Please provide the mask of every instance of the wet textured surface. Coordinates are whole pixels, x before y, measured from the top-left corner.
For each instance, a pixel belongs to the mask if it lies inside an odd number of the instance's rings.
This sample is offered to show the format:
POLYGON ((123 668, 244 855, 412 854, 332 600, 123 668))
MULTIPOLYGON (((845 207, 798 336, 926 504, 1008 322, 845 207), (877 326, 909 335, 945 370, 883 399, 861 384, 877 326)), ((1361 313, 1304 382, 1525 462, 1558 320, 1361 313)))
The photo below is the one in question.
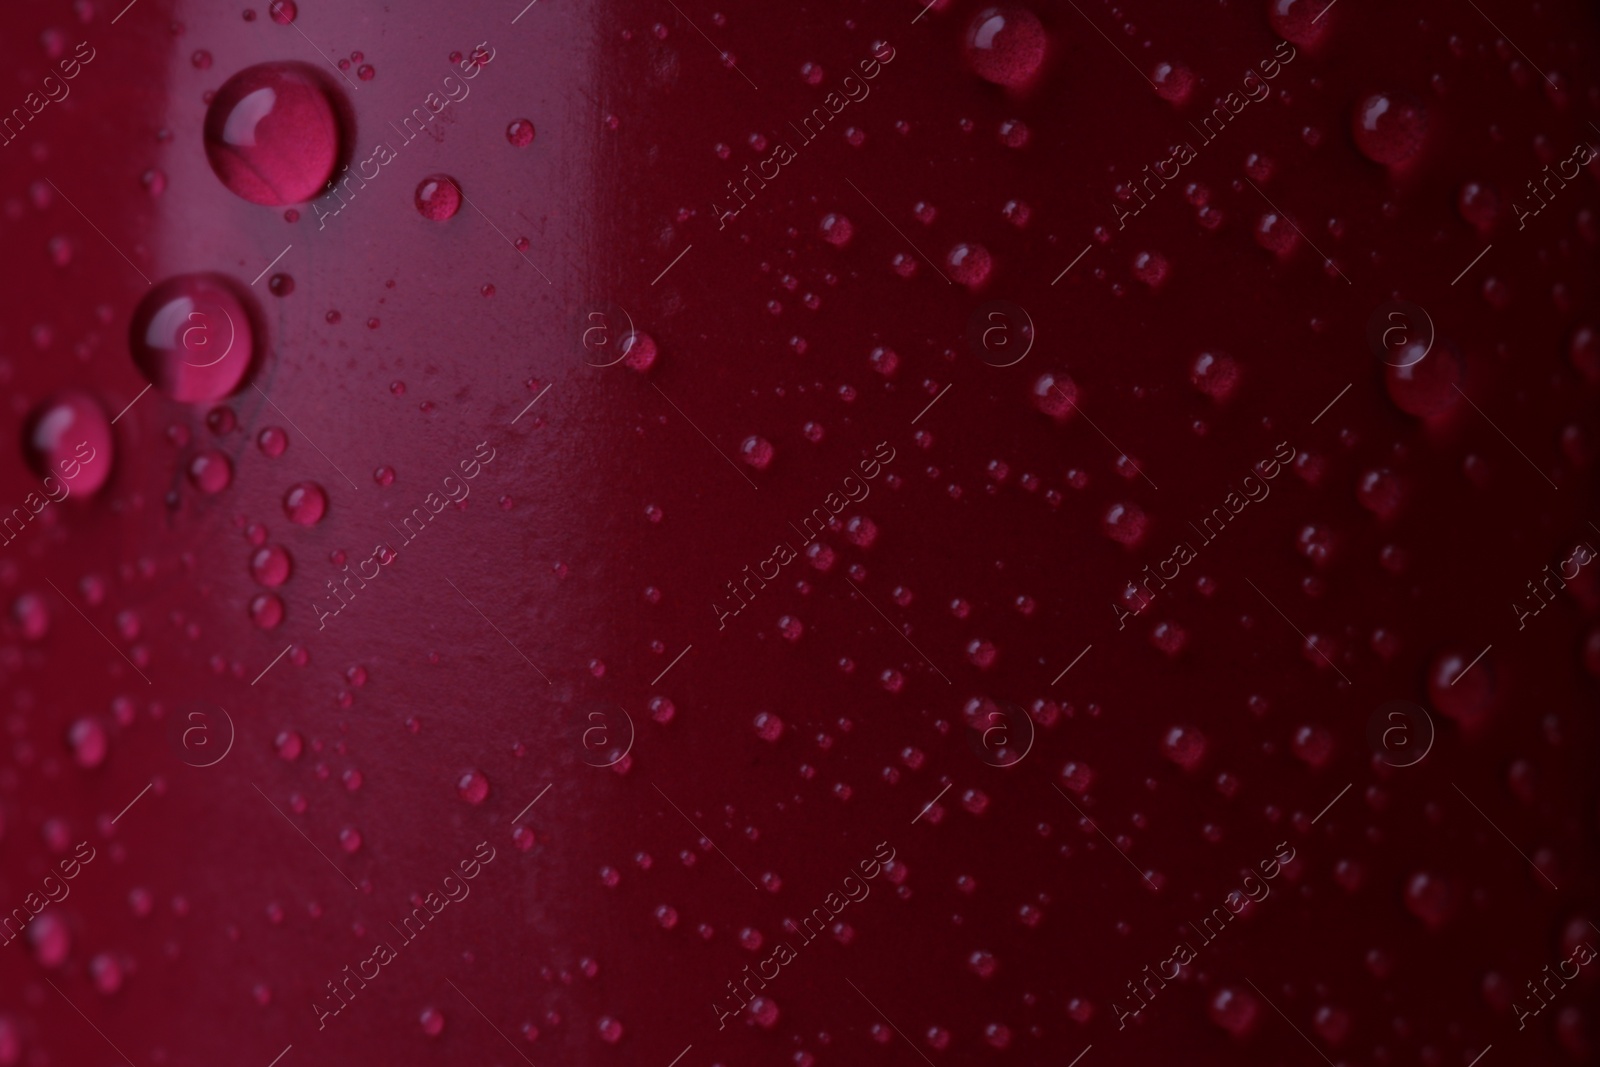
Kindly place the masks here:
POLYGON ((1589 6, 1240 0, 1226 4, 828 3, 743 9, 635 2, 391 4, 48 1, 6 13, 7 98, 28 120, 1 137, 0 220, 8 256, 0 362, 13 448, 0 456, 0 941, 0 1064, 788 1064, 1595 1063, 1597 576, 1596 450, 1596 22, 1589 6))

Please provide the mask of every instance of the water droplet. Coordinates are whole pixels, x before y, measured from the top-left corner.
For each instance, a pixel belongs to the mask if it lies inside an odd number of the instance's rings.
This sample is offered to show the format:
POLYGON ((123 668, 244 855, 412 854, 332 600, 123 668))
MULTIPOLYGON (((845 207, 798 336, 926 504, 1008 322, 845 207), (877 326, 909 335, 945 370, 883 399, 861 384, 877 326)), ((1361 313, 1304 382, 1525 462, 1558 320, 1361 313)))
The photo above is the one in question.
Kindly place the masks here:
POLYGON ((105 760, 109 747, 109 736, 104 726, 94 719, 85 717, 78 720, 72 725, 68 733, 68 742, 72 750, 74 760, 79 766, 92 769, 101 765, 105 760))
POLYGON ((321 191, 333 173, 340 146, 339 126, 333 102, 319 72, 301 63, 277 62, 248 67, 225 82, 208 108, 204 128, 205 151, 213 171, 232 192, 254 203, 272 206, 308 201, 321 191))
POLYGON ((218 406, 207 413, 206 420, 207 426, 214 436, 224 436, 234 431, 237 427, 237 417, 234 411, 226 406, 218 406))
POLYGON ((224 491, 231 483, 233 470, 231 460, 221 451, 213 449, 199 454, 192 459, 188 468, 188 476, 191 484, 204 493, 215 494, 224 491))
POLYGON ((776 1003, 770 998, 763 996, 757 996, 749 1004, 747 1010, 751 1018, 756 1024, 764 1029, 772 1029, 780 1019, 780 1012, 776 1003))
POLYGON ((1427 872, 1417 872, 1407 880, 1404 892, 1404 902, 1408 911, 1420 920, 1430 929, 1436 930, 1448 924, 1459 911, 1460 895, 1454 885, 1440 876, 1427 872))
POLYGON ((1469 181, 1463 185, 1458 195, 1457 206, 1462 218, 1477 229, 1482 234, 1488 234, 1493 228, 1499 216, 1499 199, 1493 188, 1484 183, 1469 181))
POLYGON ((255 354, 253 318, 230 281, 215 274, 178 275, 157 285, 139 302, 130 327, 130 353, 143 375, 168 397, 184 403, 214 402, 233 392, 245 377, 255 354))
POLYGON ((1134 277, 1153 290, 1159 290, 1170 275, 1170 265, 1167 259, 1158 252, 1141 252, 1134 257, 1132 268, 1134 277))
POLYGON ((1442 414, 1454 406, 1460 397, 1459 386, 1465 379, 1466 368, 1464 359, 1451 343, 1437 338, 1431 351, 1418 360, 1406 354, 1407 366, 1389 364, 1385 369, 1386 389, 1393 402, 1405 412, 1418 417, 1427 418, 1442 414))
POLYGON ((481 804, 488 797, 490 790, 489 780, 483 772, 476 770, 471 770, 461 776, 457 784, 457 790, 462 799, 473 805, 481 804))
POLYGON ((298 13, 297 5, 295 0, 271 0, 268 6, 269 13, 273 20, 282 25, 288 25, 294 21, 298 13))
POLYGON ((983 8, 968 24, 964 44, 965 55, 974 72, 986 81, 1010 88, 1023 88, 1038 74, 1044 59, 1047 40, 1042 24, 1031 11, 1013 4, 1004 4, 983 8))
POLYGON ((279 427, 266 427, 261 430, 257 438, 257 444, 260 451, 270 458, 275 458, 283 454, 287 447, 288 443, 286 432, 279 427))
POLYGON ((1025 122, 1019 119, 1008 119, 1002 121, 997 129, 998 138, 1002 144, 1010 148, 1019 149, 1026 147, 1031 142, 1032 132, 1025 122))
POLYGON ((1357 485, 1357 497, 1362 506, 1381 519, 1389 519, 1399 510, 1404 498, 1404 488, 1399 478, 1391 470, 1380 468, 1366 471, 1359 477, 1357 485))
POLYGON ((1427 676, 1429 699, 1441 713, 1460 724, 1463 729, 1472 732, 1482 728, 1497 702, 1498 690, 1495 657, 1492 653, 1475 658, 1475 654, 1451 650, 1440 654, 1434 659, 1427 676))
POLYGON ((1186 771, 1195 771, 1204 759, 1208 745, 1205 735, 1197 728, 1179 725, 1171 727, 1162 739, 1162 754, 1170 761, 1186 771))
POLYGON ((1226 401, 1238 387, 1241 371, 1238 362, 1228 355, 1206 352, 1198 355, 1191 366, 1190 381, 1200 392, 1219 402, 1226 401))
POLYGON ((293 278, 287 274, 275 273, 268 279, 268 289, 274 295, 281 298, 289 296, 293 293, 295 285, 293 278))
POLYGON ((274 588, 281 585, 288 579, 291 569, 291 560, 287 551, 279 545, 271 545, 260 548, 252 557, 250 563, 251 574, 258 583, 269 588, 274 588))
POLYGON ((1281 258, 1286 257, 1299 245, 1300 235, 1289 220, 1275 211, 1267 211, 1260 216, 1253 230, 1253 235, 1257 245, 1281 258))
POLYGON ((459 209, 462 199, 461 191, 454 179, 446 175, 436 174, 423 179, 416 188, 414 200, 417 211, 424 217, 436 221, 445 221, 454 216, 459 209))
POLYGON ((283 502, 284 513, 294 523, 304 526, 312 526, 321 520, 327 510, 327 497, 322 487, 315 482, 302 482, 291 487, 285 494, 283 502))
POLYGON ((250 618, 259 628, 267 630, 273 629, 281 623, 285 612, 283 601, 275 594, 263 593, 253 597, 248 606, 250 618))
POLYGON ((1296 45, 1309 48, 1317 44, 1332 23, 1328 11, 1338 0, 1269 0, 1268 14, 1273 30, 1280 36, 1296 45))
POLYGON ((1163 99, 1176 104, 1181 104, 1187 101, 1192 92, 1196 80, 1191 70, 1186 65, 1162 62, 1155 67, 1152 79, 1157 92, 1163 99))
POLYGON ((424 1033, 430 1037, 437 1037, 442 1033, 444 1026, 444 1017, 438 1009, 431 1006, 423 1009, 419 1016, 419 1022, 424 1033))
POLYGON ((1113 540, 1130 547, 1139 544, 1143 539, 1148 526, 1148 520, 1142 509, 1131 503, 1117 503, 1109 508, 1104 519, 1104 531, 1113 540))
POLYGON ((625 353, 624 364, 635 372, 643 373, 652 367, 657 357, 658 351, 656 343, 650 335, 641 331, 633 330, 625 334, 621 340, 621 350, 625 353))
POLYGON ((946 258, 946 266, 953 280, 973 291, 981 289, 988 282, 993 270, 993 258, 981 244, 964 243, 953 246, 946 258))
POLYGON ((784 729, 784 723, 775 713, 763 711, 756 716, 753 723, 757 736, 761 739, 770 743, 775 742, 781 737, 784 729))
POLYGON ((518 147, 526 147, 534 141, 536 132, 533 122, 527 119, 516 119, 509 124, 506 131, 506 136, 509 143, 518 147))
POLYGON ((1244 1037, 1252 1031, 1260 1015, 1260 1005, 1254 996, 1247 991, 1225 986, 1213 996, 1208 1005, 1208 1013, 1213 1022, 1236 1038, 1244 1037))
POLYGON ((600 1037, 608 1043, 614 1044, 621 1040, 624 1030, 622 1023, 614 1017, 608 1016, 602 1016, 598 1021, 597 1026, 600 1037))
POLYGON ((740 454, 744 462, 755 470, 764 471, 769 467, 773 459, 775 451, 774 446, 764 438, 752 435, 744 440, 741 445, 740 454))
POLYGON ((854 233, 853 223, 844 215, 836 213, 829 213, 822 218, 820 225, 820 232, 825 241, 834 246, 842 248, 848 244, 852 238, 854 233))
POLYGON ((1291 742, 1291 748, 1295 756, 1314 769, 1319 769, 1325 766, 1333 756, 1335 747, 1333 735, 1323 727, 1307 725, 1299 728, 1295 733, 1291 742))
POLYGON ((68 492, 92 494, 102 488, 110 476, 113 453, 111 426, 103 408, 93 396, 80 390, 68 390, 57 394, 34 409, 27 420, 24 431, 24 451, 28 464, 41 479, 49 479, 45 488, 55 495, 64 479, 68 492))
POLYGON ((43 967, 53 969, 62 966, 70 953, 72 942, 71 934, 67 925, 54 910, 45 909, 27 927, 28 938, 38 964, 43 967))
POLYGON ((1086 764, 1074 761, 1070 761, 1063 766, 1059 776, 1062 785, 1071 791, 1079 795, 1086 793, 1093 783, 1095 775, 1093 770, 1086 764))
POLYGON ((1428 125, 1426 112, 1420 103, 1397 94, 1378 92, 1367 96, 1356 105, 1352 120, 1352 130, 1358 149, 1372 161, 1386 165, 1397 165, 1412 159, 1421 149, 1428 125))
POLYGON ((287 730, 279 733, 275 741, 275 749, 278 756, 289 763, 298 759, 303 750, 304 744, 301 736, 297 731, 287 730))
POLYGON ((115 957, 108 953, 99 953, 90 960, 90 973, 96 989, 103 995, 114 995, 123 985, 123 971, 115 957))
POLYGON ((1046 372, 1036 379, 1031 389, 1031 398, 1035 408, 1060 423, 1064 423, 1074 414, 1076 401, 1079 397, 1078 390, 1074 382, 1064 374, 1046 372))

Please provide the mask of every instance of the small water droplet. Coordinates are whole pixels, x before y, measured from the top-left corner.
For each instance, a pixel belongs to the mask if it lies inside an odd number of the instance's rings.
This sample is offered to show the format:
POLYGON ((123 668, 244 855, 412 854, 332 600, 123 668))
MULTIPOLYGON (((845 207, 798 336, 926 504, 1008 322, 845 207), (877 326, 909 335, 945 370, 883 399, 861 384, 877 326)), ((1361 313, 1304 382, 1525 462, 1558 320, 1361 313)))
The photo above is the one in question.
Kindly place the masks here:
POLYGON ((316 483, 307 481, 294 485, 285 494, 283 501, 284 514, 294 523, 304 526, 313 526, 321 520, 327 509, 327 496, 322 487, 316 483))
POLYGON ((191 461, 188 468, 188 476, 191 483, 203 493, 214 494, 224 491, 231 483, 233 471, 231 460, 222 451, 211 449, 196 455, 191 461))
POLYGON ((72 750, 74 760, 79 766, 90 769, 100 766, 104 761, 109 751, 109 734, 103 725, 94 719, 85 717, 75 721, 68 733, 68 742, 72 750))
POLYGON ((764 471, 769 467, 773 459, 775 452, 774 446, 764 438, 752 435, 744 440, 741 445, 740 454, 744 462, 755 470, 764 471))
POLYGON ((37 406, 27 419, 24 431, 24 454, 29 465, 41 479, 46 479, 45 488, 52 497, 61 490, 63 480, 68 492, 93 494, 103 487, 110 476, 113 454, 111 426, 103 408, 93 396, 80 390, 65 390, 37 406))
POLYGON ((512 121, 507 127, 506 136, 509 143, 517 147, 526 147, 534 141, 536 132, 533 122, 528 119, 518 119, 512 121))
POLYGON ((423 179, 416 188, 414 202, 417 210, 423 217, 436 221, 444 221, 453 217, 458 211, 462 201, 461 191, 454 179, 446 175, 436 174, 423 179))
POLYGON ((483 772, 476 770, 471 770, 461 776, 457 784, 457 790, 462 799, 473 805, 481 804, 488 797, 490 790, 489 780, 483 772))
POLYGON ((266 427, 261 430, 257 438, 257 446, 262 453, 270 458, 275 458, 283 454, 288 444, 288 439, 285 431, 277 427, 266 427))

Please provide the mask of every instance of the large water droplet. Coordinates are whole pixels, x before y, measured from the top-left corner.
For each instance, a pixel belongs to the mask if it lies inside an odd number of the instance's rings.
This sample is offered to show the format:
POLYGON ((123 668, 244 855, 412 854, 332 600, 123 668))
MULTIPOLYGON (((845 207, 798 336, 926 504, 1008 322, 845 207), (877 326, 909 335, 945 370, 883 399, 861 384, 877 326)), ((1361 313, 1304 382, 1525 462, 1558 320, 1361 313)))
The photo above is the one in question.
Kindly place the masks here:
POLYGON ((152 289, 136 308, 130 329, 130 353, 143 375, 168 397, 188 404, 218 400, 234 391, 246 375, 255 354, 253 319, 231 282, 219 275, 191 274, 172 277, 152 289))
POLYGON ((1022 88, 1036 76, 1044 60, 1047 38, 1040 20, 1030 11, 1012 3, 983 8, 969 23, 964 44, 965 55, 973 70, 983 79, 1010 88, 1022 88))
POLYGON ((315 68, 293 62, 259 64, 235 74, 217 91, 205 118, 204 141, 207 157, 215 173, 230 190, 253 203, 272 206, 308 201, 324 187, 334 170, 340 148, 339 125, 330 89, 315 68))

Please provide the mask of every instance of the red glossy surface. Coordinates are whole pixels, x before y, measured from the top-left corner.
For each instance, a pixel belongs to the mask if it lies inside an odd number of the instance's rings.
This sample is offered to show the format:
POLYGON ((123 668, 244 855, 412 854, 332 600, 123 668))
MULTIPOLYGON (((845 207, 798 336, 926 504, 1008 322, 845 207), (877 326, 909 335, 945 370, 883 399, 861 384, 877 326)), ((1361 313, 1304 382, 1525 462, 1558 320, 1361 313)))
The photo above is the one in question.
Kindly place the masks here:
POLYGON ((49 1, 8 13, 6 99, 32 116, 0 150, 6 281, 0 364, 15 444, 0 454, 0 508, 22 507, 0 555, 0 910, 58 894, 0 953, 0 1063, 632 1063, 1375 1063, 1594 1062, 1594 966, 1538 1002, 1525 985, 1595 942, 1597 587, 1582 546, 1594 545, 1596 169, 1578 151, 1599 108, 1593 12, 1581 4, 1389 7, 1310 0, 1191 5, 826 3, 741 10, 635 1, 368 5, 299 1, 288 23, 261 6, 49 1), (258 63, 312 63, 343 129, 334 193, 265 207, 228 189, 206 158, 206 95, 258 63), (219 401, 150 384, 129 346, 139 302, 175 276, 222 275, 252 322, 253 359, 219 401), (112 418, 99 489, 40 507, 29 416, 74 389, 112 418), (1374 353, 1368 325, 1395 300, 1424 308, 1438 341, 1411 367, 1411 332, 1374 353), (1358 145, 1354 115, 1375 92, 1421 107, 1426 119, 1358 145), (419 214, 418 184, 444 174, 463 194, 449 218, 419 214), (1010 21, 971 51, 992 7, 1010 21))

